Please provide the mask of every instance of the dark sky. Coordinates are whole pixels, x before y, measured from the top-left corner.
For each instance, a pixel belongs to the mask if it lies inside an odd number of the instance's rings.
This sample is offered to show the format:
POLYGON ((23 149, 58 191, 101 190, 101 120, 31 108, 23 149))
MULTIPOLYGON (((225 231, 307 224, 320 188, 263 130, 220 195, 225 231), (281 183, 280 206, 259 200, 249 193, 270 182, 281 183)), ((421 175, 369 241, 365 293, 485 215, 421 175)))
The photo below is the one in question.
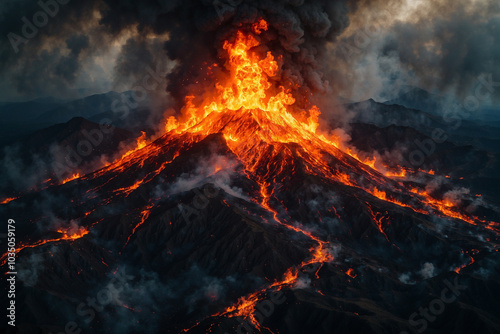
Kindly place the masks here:
MULTIPOLYGON (((43 6, 32 0, 7 0, 0 3, 1 27, 0 58, 1 86, 0 101, 16 101, 48 96, 66 99, 112 90, 122 91, 131 89, 144 77, 148 67, 163 73, 170 70, 165 94, 178 98, 188 90, 189 83, 202 75, 195 69, 205 62, 220 60, 220 41, 230 37, 238 27, 261 17, 270 21, 273 34, 266 42, 266 47, 285 56, 281 77, 284 81, 299 83, 305 91, 357 100, 370 98, 385 99, 393 97, 403 86, 414 85, 443 94, 454 93, 463 98, 473 94, 480 76, 488 75, 493 82, 500 82, 500 2, 492 0, 478 1, 453 0, 389 1, 350 0, 322 1, 283 0, 279 1, 214 0, 108 0, 68 1, 42 0, 43 6)), ((499 85, 491 96, 498 99, 500 90, 499 85)))

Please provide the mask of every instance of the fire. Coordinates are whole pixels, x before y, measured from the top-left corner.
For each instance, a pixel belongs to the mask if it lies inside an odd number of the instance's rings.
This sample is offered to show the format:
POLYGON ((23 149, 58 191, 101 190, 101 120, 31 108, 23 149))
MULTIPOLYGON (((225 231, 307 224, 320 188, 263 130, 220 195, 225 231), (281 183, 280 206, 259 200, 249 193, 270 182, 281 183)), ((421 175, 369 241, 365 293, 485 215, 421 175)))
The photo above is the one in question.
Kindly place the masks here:
POLYGON ((80 178, 82 176, 78 173, 74 173, 73 175, 67 178, 60 183, 64 184, 67 183, 73 180, 80 178))
MULTIPOLYGON (((257 178, 263 177, 255 173, 260 166, 273 157, 266 154, 265 149, 271 145, 297 143, 301 148, 297 153, 305 162, 307 172, 334 180, 350 186, 358 187, 381 199, 420 213, 428 214, 429 212, 388 196, 386 192, 374 186, 370 189, 360 185, 348 174, 339 170, 334 171, 325 161, 324 154, 340 158, 345 170, 353 169, 355 163, 346 159, 346 155, 363 164, 363 171, 369 175, 379 187, 387 181, 374 169, 377 161, 376 157, 360 158, 354 150, 341 144, 338 137, 318 133, 320 110, 314 105, 308 110, 302 110, 297 106, 291 92, 276 83, 273 79, 279 72, 279 63, 270 51, 259 55, 255 49, 260 43, 257 36, 240 31, 236 34, 234 42, 225 41, 223 47, 228 56, 226 67, 228 71, 228 78, 216 82, 215 91, 209 93, 202 102, 193 95, 187 96, 180 120, 170 117, 166 120, 165 128, 168 133, 187 134, 205 136, 215 133, 222 133, 231 151, 236 154, 247 170, 257 178)), ((257 35, 267 30, 268 26, 264 20, 260 20, 252 26, 252 31, 257 35)), ((406 170, 402 169, 396 173, 386 172, 389 177, 406 177, 406 170)), ((263 180, 260 182, 263 187, 267 181, 263 180)), ((446 215, 449 211, 442 212, 446 215)))
POLYGON ((264 19, 260 19, 260 20, 252 25, 252 29, 254 33, 258 34, 258 35, 262 33, 262 31, 267 31, 268 29, 268 24, 264 19))
POLYGON ((390 171, 384 173, 385 176, 387 177, 404 178, 407 176, 407 171, 404 169, 402 169, 398 172, 390 171))
POLYGON ((428 170, 430 171, 421 170, 423 169, 418 169, 418 171, 423 173, 431 175, 435 175, 435 171, 432 169, 428 170))
POLYGON ((88 234, 89 232, 90 231, 82 227, 81 227, 73 231, 72 229, 63 230, 65 229, 59 229, 56 231, 62 234, 62 237, 58 240, 75 240, 80 238, 88 234))
POLYGON ((141 149, 145 147, 148 143, 147 139, 146 138, 146 133, 143 131, 141 131, 141 136, 136 139, 136 146, 132 149, 126 152, 122 157, 123 158, 124 158, 141 149))
MULTIPOLYGON (((266 292, 294 286, 302 269, 311 264, 317 264, 316 278, 323 264, 334 259, 329 250, 329 244, 302 227, 281 219, 274 203, 281 203, 274 191, 274 184, 278 182, 276 177, 285 170, 294 172, 294 159, 300 159, 306 173, 349 186, 359 188, 383 201, 427 215, 434 211, 445 217, 471 221, 469 217, 458 213, 450 203, 439 202, 431 197, 413 193, 401 183, 392 181, 386 177, 401 178, 407 177, 407 170, 401 167, 389 172, 384 168, 380 172, 375 168, 380 164, 375 157, 360 158, 354 149, 345 146, 337 136, 318 132, 320 111, 316 105, 304 109, 298 106, 292 92, 279 84, 280 58, 261 48, 260 37, 270 28, 265 20, 261 19, 249 27, 249 32, 238 31, 232 40, 226 40, 222 47, 227 54, 226 77, 219 77, 213 88, 208 88, 205 95, 195 94, 185 96, 185 104, 178 119, 172 116, 165 120, 166 137, 173 138, 181 136, 186 140, 198 140, 212 134, 222 134, 229 148, 243 165, 246 175, 260 185, 258 202, 278 224, 287 229, 301 234, 316 243, 310 250, 310 258, 287 270, 281 278, 255 292, 242 297, 236 303, 213 316, 243 317, 259 330, 261 326, 254 316, 256 305, 266 292), (334 168, 325 156, 336 159, 334 168), (402 199, 411 198, 411 204, 402 199), (273 159, 280 160, 276 163, 270 163, 273 159), (290 145, 297 149, 292 153, 290 145)), ((389 218, 369 208, 372 217, 379 231, 390 241, 384 230, 389 218)), ((351 268, 346 274, 354 278, 355 274, 351 268)), ((435 175, 431 169, 427 174, 435 175)))

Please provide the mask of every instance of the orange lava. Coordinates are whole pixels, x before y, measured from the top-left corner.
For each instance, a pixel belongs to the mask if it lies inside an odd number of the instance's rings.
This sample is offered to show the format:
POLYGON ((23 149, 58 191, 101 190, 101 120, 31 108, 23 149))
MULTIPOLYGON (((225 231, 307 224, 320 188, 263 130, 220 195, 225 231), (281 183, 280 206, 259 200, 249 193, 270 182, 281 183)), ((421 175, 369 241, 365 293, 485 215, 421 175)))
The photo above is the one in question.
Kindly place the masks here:
POLYGON ((467 263, 465 263, 455 269, 454 271, 458 274, 465 268, 473 264, 475 261, 475 259, 471 256, 476 254, 480 251, 474 249, 469 252, 467 251, 463 253, 467 254, 470 259, 471 260, 467 263), (469 255, 470 252, 472 255, 469 255))
POLYGON ((358 275, 354 273, 354 269, 353 268, 349 268, 346 272, 346 274, 352 278, 358 277, 356 276, 358 275))
POLYGON ((130 235, 129 235, 125 244, 124 247, 128 244, 131 238, 135 233, 138 228, 147 220, 150 214, 151 210, 153 206, 154 205, 150 204, 141 212, 141 220, 133 229, 130 235))
MULTIPOLYGON (((390 181, 387 177, 402 179, 407 176, 407 170, 401 167, 393 171, 376 171, 377 157, 360 158, 354 149, 347 147, 336 135, 320 133, 318 129, 320 110, 314 105, 304 109, 297 105, 292 93, 279 83, 280 65, 281 59, 260 46, 260 37, 268 28, 267 22, 261 19, 250 26, 249 32, 238 31, 234 39, 226 40, 222 47, 227 53, 226 68, 227 76, 219 75, 213 89, 206 87, 205 95, 198 93, 186 96, 184 106, 179 117, 168 117, 165 122, 166 136, 172 138, 180 136, 199 140, 211 134, 222 134, 229 148, 243 165, 245 173, 260 186, 259 204, 271 215, 276 223, 287 229, 301 234, 316 244, 310 250, 311 258, 287 270, 282 278, 252 293, 242 297, 234 304, 212 316, 244 317, 259 331, 261 327, 254 315, 256 305, 266 292, 294 286, 302 269, 310 264, 318 264, 317 276, 322 265, 333 259, 329 248, 329 244, 302 227, 289 223, 279 215, 275 205, 280 202, 273 190, 277 176, 286 169, 288 176, 298 168, 293 159, 299 159, 301 166, 306 173, 349 186, 359 188, 383 201, 427 215, 434 211, 445 217, 461 219, 470 222, 471 218, 454 208, 422 194, 415 194, 398 182, 390 181), (325 156, 336 158, 334 168, 325 156), (412 198, 411 205, 398 198, 412 198)), ((383 229, 384 216, 370 209, 371 215, 381 233, 389 240, 383 229)), ((346 275, 356 277, 351 268, 346 275)), ((431 169, 427 174, 435 175, 431 169)), ((213 64, 210 69, 217 66, 213 64)))
POLYGON ((80 178, 82 176, 78 173, 74 173, 73 175, 67 178, 60 183, 63 184, 64 184, 76 179, 80 178))
POLYGON ((390 242, 390 241, 383 228, 383 221, 384 215, 381 214, 377 212, 375 213, 369 205, 367 203, 370 214, 377 227, 381 233, 386 239, 386 240, 390 242))
POLYGON ((7 198, 4 200, 0 202, 0 204, 6 204, 12 201, 18 199, 15 197, 11 197, 13 198, 7 198))
POLYGON ((122 157, 122 158, 126 157, 139 150, 145 147, 148 143, 148 142, 146 138, 146 133, 143 131, 141 131, 141 136, 137 138, 136 142, 136 146, 130 150, 125 153, 122 157))
POLYGON ((399 172, 389 171, 388 171, 383 174, 387 177, 403 178, 407 176, 407 171, 405 169, 401 169, 399 172))
MULTIPOLYGON (((16 255, 22 250, 26 248, 32 248, 41 246, 50 243, 61 241, 73 241, 81 238, 89 233, 89 230, 81 227, 74 231, 72 229, 66 230, 60 229, 56 231, 63 235, 58 238, 42 240, 29 244, 29 243, 24 244, 20 244, 16 249, 16 255)), ((0 259, 1 263, 1 266, 5 265, 7 261, 7 253, 4 253, 0 259)))

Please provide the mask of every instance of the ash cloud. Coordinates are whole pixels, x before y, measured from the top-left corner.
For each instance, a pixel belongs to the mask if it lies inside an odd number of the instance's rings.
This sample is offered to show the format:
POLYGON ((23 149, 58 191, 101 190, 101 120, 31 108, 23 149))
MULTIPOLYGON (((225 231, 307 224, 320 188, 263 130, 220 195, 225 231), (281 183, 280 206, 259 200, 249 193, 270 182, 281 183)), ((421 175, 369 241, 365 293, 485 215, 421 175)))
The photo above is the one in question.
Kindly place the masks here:
MULTIPOLYGON (((168 76, 168 92, 181 104, 185 95, 192 92, 194 82, 207 79, 204 70, 206 65, 215 62, 223 65, 225 61, 221 51, 223 40, 232 38, 236 30, 242 29, 250 32, 251 24, 261 17, 270 22, 270 30, 260 36, 265 46, 258 52, 264 52, 270 49, 276 57, 282 56, 281 71, 276 81, 285 82, 286 88, 294 90, 299 105, 308 105, 307 98, 311 92, 329 92, 329 84, 322 72, 320 59, 324 58, 327 44, 349 25, 347 0, 331 1, 250 1, 216 2, 203 0, 127 2, 112 0, 96 0, 85 2, 60 5, 58 14, 50 18, 45 26, 39 28, 36 36, 19 45, 19 53, 15 53, 7 37, 1 43, 0 71, 15 83, 17 93, 33 96, 64 92, 69 95, 67 87, 82 82, 80 78, 93 66, 93 73, 98 73, 103 64, 97 60, 117 46, 112 82, 116 85, 140 77, 145 67, 137 64, 157 65, 168 61, 176 66, 168 76)), ((0 12, 8 18, 0 31, 4 37, 11 32, 22 36, 22 16, 29 18, 41 9, 34 1, 21 1, 2 4, 0 12)))
MULTIPOLYGON (((33 15, 42 9, 36 2, 25 0, 0 4, 0 14, 3 18, 0 46, 0 72, 5 79, 2 85, 5 100, 15 96, 33 97, 50 95, 71 97, 74 88, 83 87, 104 91, 116 87, 130 89, 142 81, 147 73, 146 68, 168 68, 167 82, 155 88, 153 105, 166 111, 167 106, 180 110, 186 95, 196 93, 212 85, 214 79, 206 75, 206 66, 215 63, 219 65, 219 75, 224 72, 225 56, 222 46, 224 40, 233 38, 236 30, 251 31, 250 25, 260 18, 267 19, 270 29, 258 36, 263 45, 255 50, 263 54, 270 49, 276 58, 280 57, 280 73, 274 79, 274 86, 283 85, 292 90, 300 108, 307 108, 317 103, 325 114, 339 108, 331 101, 339 94, 348 99, 390 99, 408 84, 421 86, 429 90, 469 95, 480 73, 490 73, 495 81, 500 81, 499 19, 500 5, 494 0, 478 2, 439 0, 413 2, 366 0, 307 1, 297 0, 265 1, 236 0, 141 1, 95 0, 58 5, 58 13, 39 29, 36 36, 19 45, 19 52, 15 53, 7 35, 12 32, 22 37, 23 16, 32 21, 33 15)), ((500 89, 493 96, 498 99, 500 89)))
MULTIPOLYGON (((346 79, 336 82, 340 91, 348 98, 365 99, 372 97, 379 100, 385 100, 393 98, 408 85, 419 86, 427 90, 443 94, 451 94, 464 98, 474 94, 479 76, 483 74, 491 74, 494 81, 500 80, 500 71, 498 65, 500 60, 499 35, 499 22, 500 4, 496 1, 468 1, 432 0, 415 2, 411 1, 374 1, 364 0, 351 3, 351 24, 331 49, 333 53, 332 72, 346 79)), ((491 91, 492 95, 492 103, 498 102, 500 98, 499 90, 491 91)))

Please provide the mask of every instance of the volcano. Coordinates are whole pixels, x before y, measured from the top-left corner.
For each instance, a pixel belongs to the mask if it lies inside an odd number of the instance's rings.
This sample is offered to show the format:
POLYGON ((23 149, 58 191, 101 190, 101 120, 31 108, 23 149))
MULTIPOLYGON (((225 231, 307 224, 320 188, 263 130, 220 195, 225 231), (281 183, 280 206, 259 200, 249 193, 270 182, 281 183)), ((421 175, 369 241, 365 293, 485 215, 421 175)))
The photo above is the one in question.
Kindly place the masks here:
MULTIPOLYGON (((151 142, 141 135, 136 146, 103 168, 85 175, 75 174, 61 184, 3 199, 4 213, 18 222, 16 234, 23 236, 16 248, 18 266, 26 269, 18 299, 30 300, 29 306, 19 310, 25 332, 37 330, 69 332, 78 329, 90 332, 243 333, 394 333, 414 331, 439 333, 500 332, 497 298, 500 294, 498 265, 487 276, 479 274, 482 264, 498 263, 500 225, 496 208, 478 200, 479 194, 466 194, 458 201, 446 195, 447 189, 428 189, 427 184, 437 177, 435 172, 396 166, 386 167, 374 157, 366 157, 319 124, 320 109, 307 102, 308 108, 299 107, 291 91, 279 82, 280 59, 261 47, 260 36, 268 30, 267 22, 262 19, 228 39, 223 46, 227 57, 223 70, 218 64, 207 64, 207 77, 216 78, 215 84, 187 96, 179 116, 166 117, 163 134, 151 142), (40 207, 42 202, 67 203, 53 207, 52 213, 24 209, 40 207), (116 276, 128 279, 117 288, 116 276)), ((8 259, 4 253, 1 264, 6 268, 8 259)))

